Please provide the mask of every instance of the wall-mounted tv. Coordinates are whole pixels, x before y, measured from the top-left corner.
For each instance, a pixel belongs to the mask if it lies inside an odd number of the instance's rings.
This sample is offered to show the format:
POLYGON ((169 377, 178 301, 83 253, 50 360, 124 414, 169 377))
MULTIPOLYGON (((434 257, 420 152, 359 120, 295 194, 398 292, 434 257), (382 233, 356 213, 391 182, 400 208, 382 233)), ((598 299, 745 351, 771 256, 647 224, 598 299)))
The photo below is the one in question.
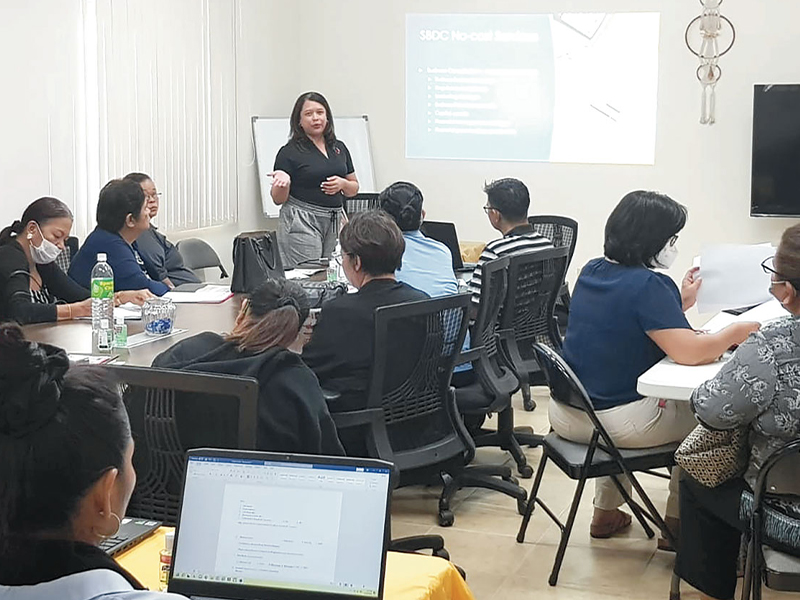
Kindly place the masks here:
POLYGON ((785 85, 755 85, 754 90, 754 100, 751 187, 751 216, 800 217, 800 84, 785 85))

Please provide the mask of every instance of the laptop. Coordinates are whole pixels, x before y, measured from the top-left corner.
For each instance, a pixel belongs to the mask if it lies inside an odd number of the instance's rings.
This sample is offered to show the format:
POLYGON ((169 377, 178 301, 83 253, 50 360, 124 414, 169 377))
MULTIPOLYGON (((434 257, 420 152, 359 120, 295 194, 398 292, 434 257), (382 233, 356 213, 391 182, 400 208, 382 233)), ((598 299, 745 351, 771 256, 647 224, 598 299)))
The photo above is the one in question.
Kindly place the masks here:
POLYGON ((116 555, 128 549, 132 546, 138 543, 153 533, 163 524, 159 521, 127 517, 121 521, 119 530, 115 535, 105 539, 100 544, 100 548, 112 556, 116 555))
POLYGON ((475 263, 463 263, 455 225, 450 222, 444 222, 430 221, 424 220, 419 230, 426 236, 441 242, 447 246, 451 252, 453 264, 453 269, 455 273, 473 271, 476 265, 475 263))
POLYGON ((276 600, 381 599, 389 534, 389 509, 393 476, 391 463, 369 459, 313 456, 231 450, 197 449, 189 451, 170 574, 169 591, 193 598, 234 600, 253 599, 276 600))

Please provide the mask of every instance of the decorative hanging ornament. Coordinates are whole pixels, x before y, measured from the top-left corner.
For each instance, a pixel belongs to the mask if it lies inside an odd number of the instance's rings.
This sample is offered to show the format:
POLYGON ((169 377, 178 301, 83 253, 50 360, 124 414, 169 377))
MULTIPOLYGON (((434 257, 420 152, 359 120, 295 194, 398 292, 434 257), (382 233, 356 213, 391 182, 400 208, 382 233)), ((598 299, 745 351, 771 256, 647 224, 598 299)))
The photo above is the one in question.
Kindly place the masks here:
POLYGON ((687 27, 685 34, 685 42, 690 51, 700 59, 700 65, 696 71, 696 75, 702 87, 700 124, 715 124, 715 88, 722 74, 722 70, 718 63, 720 58, 729 52, 735 42, 736 36, 735 28, 729 19, 721 15, 720 7, 724 0, 699 0, 703 8, 702 14, 691 21, 687 27))

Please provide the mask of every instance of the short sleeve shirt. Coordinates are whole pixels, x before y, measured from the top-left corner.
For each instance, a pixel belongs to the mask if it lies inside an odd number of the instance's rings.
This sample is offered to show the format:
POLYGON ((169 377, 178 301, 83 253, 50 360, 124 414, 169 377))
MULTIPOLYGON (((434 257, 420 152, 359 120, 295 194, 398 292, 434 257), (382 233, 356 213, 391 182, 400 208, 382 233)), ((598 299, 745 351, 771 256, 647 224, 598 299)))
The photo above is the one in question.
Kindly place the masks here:
POLYGON ((350 152, 342 141, 337 140, 332 144, 327 145, 327 157, 311 142, 298 143, 291 141, 280 149, 275 159, 274 170, 284 170, 291 178, 290 191, 291 196, 304 202, 325 208, 338 208, 343 205, 344 197, 341 192, 333 195, 326 194, 320 186, 329 176, 345 177, 355 172, 350 152))
POLYGON ((601 410, 628 403, 643 398, 636 390, 638 377, 666 356, 647 334, 648 331, 671 329, 691 328, 683 312, 680 293, 675 283, 668 276, 643 267, 622 266, 599 257, 587 263, 576 282, 570 306, 569 322, 563 349, 564 358, 584 385, 596 409, 601 410))

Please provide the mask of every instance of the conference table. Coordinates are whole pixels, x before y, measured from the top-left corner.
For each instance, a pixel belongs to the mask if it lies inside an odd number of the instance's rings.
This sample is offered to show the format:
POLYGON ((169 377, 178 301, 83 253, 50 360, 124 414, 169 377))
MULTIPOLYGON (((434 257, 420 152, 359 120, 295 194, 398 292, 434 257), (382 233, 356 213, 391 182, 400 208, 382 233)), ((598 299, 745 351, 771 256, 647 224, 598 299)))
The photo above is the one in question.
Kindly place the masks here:
MULTIPOLYGON (((388 552, 384 584, 384 599, 389 600, 475 600, 466 583, 452 563, 441 558, 415 554, 388 552)), ((146 587, 152 590, 159 590, 159 574, 160 570, 159 553, 164 547, 165 534, 172 529, 163 526, 156 533, 117 557, 119 564, 133 575, 146 587)))
POLYGON ((648 397, 688 401, 695 388, 716 375, 730 356, 727 352, 722 359, 709 364, 694 366, 683 365, 676 363, 667 357, 663 359, 640 376, 637 381, 637 392, 648 397))

